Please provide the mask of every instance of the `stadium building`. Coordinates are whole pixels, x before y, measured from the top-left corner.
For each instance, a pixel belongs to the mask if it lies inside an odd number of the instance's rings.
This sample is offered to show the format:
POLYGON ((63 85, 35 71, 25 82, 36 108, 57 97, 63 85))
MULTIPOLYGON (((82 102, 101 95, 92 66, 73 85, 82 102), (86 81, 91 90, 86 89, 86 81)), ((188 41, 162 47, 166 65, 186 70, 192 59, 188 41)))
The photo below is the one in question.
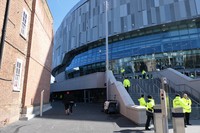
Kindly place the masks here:
POLYGON ((144 70, 148 73, 168 68, 172 68, 180 71, 188 76, 193 76, 198 77, 200 64, 200 1, 198 0, 108 0, 108 6, 106 8, 105 3, 106 0, 82 0, 75 5, 65 17, 62 22, 55 35, 54 41, 53 58, 53 69, 52 73, 55 77, 55 83, 51 85, 52 92, 61 92, 69 90, 80 91, 76 93, 85 100, 91 99, 97 95, 105 93, 105 80, 103 72, 106 70, 106 49, 105 45, 106 31, 106 24, 108 24, 108 42, 109 68, 113 73, 115 75, 121 75, 121 70, 125 70, 124 74, 136 76, 141 74, 142 70, 144 70), (106 23, 106 9, 107 9, 108 18, 106 23))

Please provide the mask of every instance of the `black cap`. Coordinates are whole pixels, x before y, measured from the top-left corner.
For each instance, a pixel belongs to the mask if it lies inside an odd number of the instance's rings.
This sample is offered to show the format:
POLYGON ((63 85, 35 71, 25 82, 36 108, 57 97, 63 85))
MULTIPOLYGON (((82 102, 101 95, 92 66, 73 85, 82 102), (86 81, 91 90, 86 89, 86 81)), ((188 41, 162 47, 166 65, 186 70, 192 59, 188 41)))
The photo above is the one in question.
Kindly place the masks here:
POLYGON ((147 98, 152 98, 152 96, 150 95, 148 95, 147 98))
POLYGON ((180 96, 180 94, 176 94, 175 96, 180 96))
POLYGON ((141 94, 141 97, 144 97, 144 94, 141 94))

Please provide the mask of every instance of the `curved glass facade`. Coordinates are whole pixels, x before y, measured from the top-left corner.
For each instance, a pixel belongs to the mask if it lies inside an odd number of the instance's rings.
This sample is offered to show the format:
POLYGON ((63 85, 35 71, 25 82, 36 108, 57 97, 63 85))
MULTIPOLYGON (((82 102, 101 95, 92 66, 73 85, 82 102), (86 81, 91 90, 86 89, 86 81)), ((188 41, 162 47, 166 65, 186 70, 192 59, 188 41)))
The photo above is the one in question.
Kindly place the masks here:
POLYGON ((125 73, 135 73, 140 72, 144 69, 149 72, 159 69, 170 67, 178 69, 184 68, 189 69, 200 68, 200 62, 199 52, 200 44, 200 15, 199 0, 109 0, 109 5, 107 9, 108 19, 105 18, 105 0, 81 0, 66 16, 57 31, 54 38, 53 61, 52 65, 53 69, 52 73, 54 76, 58 76, 58 82, 66 79, 61 79, 63 73, 65 73, 67 79, 95 72, 105 71, 105 62, 106 58, 105 49, 105 25, 107 19, 109 41, 109 67, 115 74, 119 74, 121 69, 125 69, 125 73))
MULTIPOLYGON (((136 31, 136 33, 131 34, 123 36, 117 36, 110 40, 109 47, 109 58, 110 64, 109 68, 116 74, 120 74, 120 69, 124 68, 126 73, 141 72, 143 68, 147 71, 153 71, 157 69, 161 69, 169 67, 176 68, 196 68, 200 67, 200 23, 192 20, 185 24, 175 24, 170 26, 162 25, 161 28, 157 28, 146 30, 145 32, 141 31, 136 31)), ((103 45, 89 50, 76 56, 71 63, 66 69, 66 74, 67 72, 69 78, 75 76, 82 75, 98 71, 105 71, 105 44, 101 44, 103 45)))

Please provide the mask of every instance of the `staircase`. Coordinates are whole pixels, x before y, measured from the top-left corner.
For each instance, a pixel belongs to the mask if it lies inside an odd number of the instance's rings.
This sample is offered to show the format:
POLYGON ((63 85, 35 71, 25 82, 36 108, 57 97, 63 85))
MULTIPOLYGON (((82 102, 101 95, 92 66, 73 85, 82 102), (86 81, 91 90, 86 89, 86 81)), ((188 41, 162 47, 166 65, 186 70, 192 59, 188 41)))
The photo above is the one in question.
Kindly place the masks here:
MULTIPOLYGON (((160 96, 161 82, 159 78, 155 78, 153 79, 132 79, 130 80, 132 84, 131 88, 129 93, 135 104, 139 104, 138 99, 142 93, 143 94, 144 94, 147 101, 147 95, 151 95, 154 99, 156 104, 160 104, 160 96)), ((188 93, 193 89, 185 85, 184 87, 179 85, 180 86, 169 84, 166 85, 167 91, 167 92, 169 99, 169 105, 171 109, 172 107, 172 102, 175 97, 175 96, 177 93, 181 95, 181 96, 185 93, 187 93, 190 98, 191 99, 193 104, 192 103, 192 108, 191 119, 200 119, 200 104, 198 101, 198 99, 191 94, 193 93, 188 93), (184 88, 185 89, 180 89, 180 88, 184 88)), ((198 93, 197 91, 196 93, 198 93)))

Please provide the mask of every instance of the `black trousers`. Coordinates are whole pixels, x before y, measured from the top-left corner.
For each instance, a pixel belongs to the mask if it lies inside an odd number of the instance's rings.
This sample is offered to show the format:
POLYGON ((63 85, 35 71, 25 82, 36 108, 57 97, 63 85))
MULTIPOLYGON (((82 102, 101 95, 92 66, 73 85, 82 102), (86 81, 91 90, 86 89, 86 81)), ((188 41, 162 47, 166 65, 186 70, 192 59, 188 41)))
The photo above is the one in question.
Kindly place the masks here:
POLYGON ((125 87, 125 88, 129 94, 129 87, 125 87))
POLYGON ((72 113, 72 111, 74 103, 70 102, 69 107, 70 112, 72 113))
POLYGON ((65 110, 69 109, 69 110, 72 114, 72 111, 74 103, 72 102, 68 103, 65 103, 65 110))
POLYGON ((151 113, 147 111, 146 110, 147 119, 146 120, 145 129, 148 129, 150 125, 151 119, 154 124, 153 113, 151 113))
POLYGON ((184 120, 185 118, 185 123, 186 125, 190 124, 189 120, 190 116, 190 113, 185 112, 184 117, 185 117, 184 120))

